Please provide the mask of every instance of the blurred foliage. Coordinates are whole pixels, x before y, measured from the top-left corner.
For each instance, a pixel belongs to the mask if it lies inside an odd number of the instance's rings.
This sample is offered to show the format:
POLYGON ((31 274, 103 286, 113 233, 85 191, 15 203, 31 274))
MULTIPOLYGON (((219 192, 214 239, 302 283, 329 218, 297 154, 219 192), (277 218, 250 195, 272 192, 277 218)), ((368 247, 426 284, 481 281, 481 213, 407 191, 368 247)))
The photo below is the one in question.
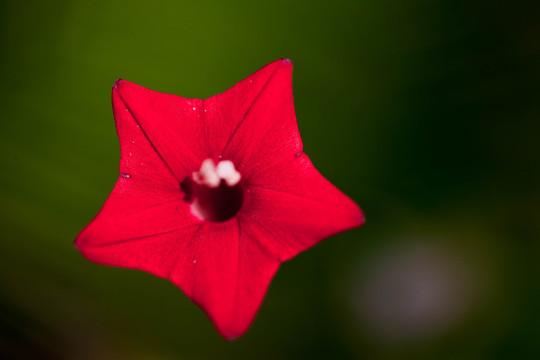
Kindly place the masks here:
POLYGON ((210 1, 24 1, 0 1, 0 102, 2 110, 0 145, 0 356, 11 359, 172 359, 241 358, 492 359, 539 357, 540 325, 539 247, 540 127, 540 56, 538 2, 470 1, 210 1), (99 210, 117 178, 119 151, 110 102, 110 88, 119 77, 159 91, 202 99, 223 91, 262 66, 282 56, 295 62, 294 85, 296 112, 306 151, 320 171, 364 208, 368 222, 363 228, 333 237, 282 266, 249 333, 231 344, 221 339, 205 315, 172 284, 145 273, 99 266, 85 261, 71 245, 74 238, 99 210), (440 318, 445 321, 430 329, 430 317, 440 318), (366 306, 372 297, 384 301, 366 306))

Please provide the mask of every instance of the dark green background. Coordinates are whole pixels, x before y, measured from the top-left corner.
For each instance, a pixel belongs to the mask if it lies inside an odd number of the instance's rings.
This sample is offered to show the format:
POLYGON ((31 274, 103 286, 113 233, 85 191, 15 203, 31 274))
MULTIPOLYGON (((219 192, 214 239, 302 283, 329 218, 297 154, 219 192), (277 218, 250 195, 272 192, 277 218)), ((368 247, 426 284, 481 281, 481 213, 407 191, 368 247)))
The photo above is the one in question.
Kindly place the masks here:
POLYGON ((145 1, 4 1, 0 1, 0 238, 0 356, 11 359, 174 359, 238 358, 486 359, 533 358, 540 355, 540 227, 539 214, 540 154, 539 137, 540 31, 538 9, 524 2, 474 1, 145 1), (361 205, 367 216, 366 226, 325 241, 282 266, 249 333, 231 344, 221 339, 205 315, 172 284, 142 272, 99 266, 84 260, 72 246, 73 239, 99 210, 118 176, 119 149, 110 102, 111 86, 118 77, 163 92, 202 99, 223 91, 266 64, 283 56, 294 60, 294 91, 297 116, 306 151, 320 172, 361 205), (424 296, 431 300, 414 309, 414 299, 424 296))

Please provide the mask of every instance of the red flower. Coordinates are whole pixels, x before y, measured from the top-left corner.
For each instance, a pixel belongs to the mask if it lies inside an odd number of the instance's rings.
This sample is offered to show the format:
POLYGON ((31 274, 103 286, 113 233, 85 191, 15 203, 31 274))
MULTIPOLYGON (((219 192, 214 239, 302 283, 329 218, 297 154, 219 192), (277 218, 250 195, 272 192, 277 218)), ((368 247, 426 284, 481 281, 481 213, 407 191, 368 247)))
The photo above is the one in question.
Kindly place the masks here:
POLYGON ((170 280, 207 313, 223 337, 232 338, 242 335, 250 325, 281 262, 288 260, 327 237, 362 224, 363 216, 358 206, 321 176, 304 153, 295 117, 291 84, 292 66, 290 60, 278 60, 266 66, 225 92, 205 100, 185 98, 156 92, 123 80, 117 80, 111 94, 121 150, 120 175, 112 192, 96 218, 80 233, 75 242, 76 246, 87 259, 103 264, 142 270, 170 280))

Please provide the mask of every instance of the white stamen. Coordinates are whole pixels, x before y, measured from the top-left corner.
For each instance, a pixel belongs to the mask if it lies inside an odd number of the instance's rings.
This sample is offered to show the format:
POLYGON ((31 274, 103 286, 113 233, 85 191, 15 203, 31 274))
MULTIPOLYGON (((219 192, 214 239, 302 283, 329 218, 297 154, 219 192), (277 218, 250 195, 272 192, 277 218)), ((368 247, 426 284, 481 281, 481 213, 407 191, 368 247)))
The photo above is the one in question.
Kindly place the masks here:
POLYGON ((221 180, 217 173, 215 164, 212 159, 207 159, 202 162, 201 168, 199 172, 193 172, 193 180, 198 183, 206 185, 212 188, 215 188, 219 186, 221 180))
POLYGON ((237 185, 241 178, 241 174, 237 171, 235 169, 233 162, 229 160, 220 161, 217 166, 217 173, 220 178, 225 180, 226 184, 231 187, 237 185))
POLYGON ((212 188, 217 188, 220 184, 223 179, 228 186, 234 186, 238 184, 241 178, 241 174, 236 170, 232 161, 228 160, 218 162, 217 167, 212 159, 207 159, 202 162, 201 169, 197 172, 193 172, 192 177, 196 183, 206 185, 212 188))

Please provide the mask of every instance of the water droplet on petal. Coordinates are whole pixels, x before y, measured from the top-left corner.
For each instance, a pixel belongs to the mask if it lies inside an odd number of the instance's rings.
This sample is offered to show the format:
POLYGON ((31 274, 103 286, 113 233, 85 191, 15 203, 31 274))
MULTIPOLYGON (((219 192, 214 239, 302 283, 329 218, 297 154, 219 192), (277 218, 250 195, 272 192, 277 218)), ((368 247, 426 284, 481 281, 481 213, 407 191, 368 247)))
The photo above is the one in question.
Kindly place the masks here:
POLYGON ((303 151, 300 151, 296 153, 295 156, 296 157, 298 157, 302 155, 303 153, 303 151))
POLYGON ((196 107, 193 107, 194 112, 196 109, 196 107))
POLYGON ((131 178, 131 175, 126 173, 120 173, 120 176, 126 178, 131 178))
POLYGON ((195 260, 197 259, 193 260, 193 263, 196 264, 197 260, 195 260))
POLYGON ((129 152, 129 156, 132 156, 132 152, 129 152))
POLYGON ((136 142, 133 140, 130 142, 133 144, 136 142))

